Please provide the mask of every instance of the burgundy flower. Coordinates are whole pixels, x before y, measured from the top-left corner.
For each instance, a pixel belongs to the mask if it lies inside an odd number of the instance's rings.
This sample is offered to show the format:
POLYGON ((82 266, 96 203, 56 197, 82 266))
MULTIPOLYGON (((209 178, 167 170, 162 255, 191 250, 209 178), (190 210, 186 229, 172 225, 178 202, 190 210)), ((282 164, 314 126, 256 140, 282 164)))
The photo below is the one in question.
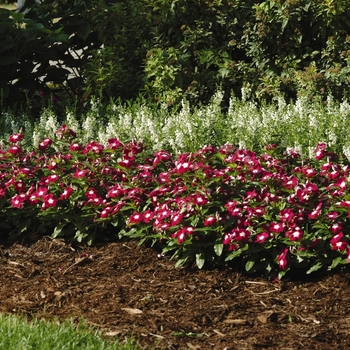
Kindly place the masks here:
POLYGON ((117 184, 109 189, 107 194, 106 197, 109 198, 115 198, 121 196, 122 196, 128 191, 121 187, 121 185, 117 184))
POLYGON ((342 225, 339 223, 334 223, 330 228, 330 229, 333 234, 336 234, 340 233, 343 229, 342 225))
POLYGON ((96 197, 88 199, 87 204, 91 204, 90 203, 95 206, 98 206, 102 204, 105 204, 105 202, 103 198, 96 196, 96 197))
POLYGON ((254 191, 247 191, 245 194, 245 199, 247 200, 254 199, 257 195, 256 189, 252 190, 254 191))
POLYGON ((235 234, 235 239, 238 241, 246 242, 250 236, 251 234, 251 232, 246 229, 236 229, 235 234))
POLYGON ((177 225, 183 220, 184 216, 185 215, 178 213, 176 213, 171 215, 171 226, 175 226, 177 225))
POLYGON ((162 151, 156 152, 154 155, 153 165, 156 166, 158 163, 167 161, 171 159, 171 155, 167 152, 163 150, 162 151))
POLYGON ((346 178, 339 178, 333 185, 333 186, 338 187, 342 190, 344 191, 346 188, 347 181, 346 178))
POLYGON ((339 206, 347 208, 350 208, 350 201, 344 200, 342 200, 339 204, 339 206))
POLYGON ((44 138, 39 144, 39 149, 43 151, 47 149, 47 147, 51 145, 54 142, 49 138, 44 138))
POLYGON ((287 209, 282 209, 280 212, 280 218, 282 222, 291 222, 295 216, 295 214, 293 210, 289 208, 285 208, 287 209))
POLYGON ((258 234, 255 239, 255 242, 260 243, 264 243, 266 239, 268 239, 270 236, 270 234, 266 232, 261 232, 263 233, 258 234))
POLYGON ((87 144, 84 148, 83 153, 86 154, 90 152, 96 153, 99 154, 103 152, 104 146, 98 142, 92 141, 91 142, 87 144))
POLYGON ((72 129, 68 128, 66 124, 63 124, 61 128, 60 128, 56 131, 56 135, 61 139, 65 136, 67 136, 75 138, 76 136, 76 131, 75 133, 72 129))
POLYGON ((179 230, 175 233, 170 236, 173 238, 177 237, 178 243, 178 244, 182 244, 185 239, 186 235, 190 235, 194 232, 194 228, 191 226, 187 227, 185 227, 179 230))
POLYGON ((42 205, 42 209, 45 210, 50 207, 55 207, 57 204, 58 199, 54 197, 53 194, 48 194, 44 197, 44 201, 42 205))
POLYGON ((87 192, 85 194, 86 198, 89 199, 94 199, 98 197, 98 194, 96 189, 94 188, 89 188, 87 192))
POLYGON ((289 176, 291 177, 286 178, 284 182, 283 181, 283 186, 287 189, 292 189, 296 186, 297 186, 299 182, 298 178, 294 176, 289 176))
POLYGON ((26 187, 25 183, 21 180, 17 180, 19 181, 14 181, 13 185, 17 193, 18 192, 25 192, 26 188, 26 187))
POLYGON ((204 221, 204 226, 210 226, 214 224, 217 220, 216 217, 212 216, 207 217, 204 221))
POLYGON ((48 185, 48 184, 57 182, 60 178, 60 176, 56 174, 54 174, 47 176, 47 178, 45 180, 45 184, 48 185))
POLYGON ((13 145, 14 146, 9 147, 8 152, 14 155, 18 155, 18 154, 22 153, 22 148, 21 148, 17 146, 13 145))
POLYGON ((129 223, 134 224, 139 223, 143 221, 143 214, 135 211, 129 218, 129 223))
POLYGON ((113 207, 107 206, 101 211, 100 217, 103 218, 107 218, 110 214, 112 210, 112 208, 113 207))
POLYGON ((162 222, 164 223, 159 223, 161 224, 157 225, 156 229, 163 231, 167 230, 171 225, 169 222, 162 222))
POLYGON ((326 151, 327 144, 325 143, 319 143, 316 148, 314 152, 316 161, 317 160, 320 160, 324 158, 326 155, 327 154, 326 151))
POLYGON ((317 173, 317 171, 315 169, 308 167, 304 170, 304 175, 309 178, 310 178, 316 175, 317 173))
POLYGON ((15 143, 23 139, 24 135, 22 133, 18 133, 16 134, 12 134, 9 138, 9 142, 14 143, 15 143))
POLYGON ((234 238, 234 234, 231 232, 227 233, 224 236, 223 240, 223 244, 226 245, 230 244, 230 243, 233 239, 234 238))
POLYGON ((200 195, 194 195, 193 198, 193 203, 196 205, 205 205, 208 201, 204 196, 200 195))
POLYGON ((154 215, 154 213, 152 211, 148 210, 146 210, 143 214, 143 221, 144 223, 148 223, 153 219, 154 215))
POLYGON ((73 190, 73 188, 69 186, 68 187, 67 186, 61 195, 60 194, 60 199, 63 200, 68 199, 70 196, 73 190))
POLYGON ((317 219, 321 213, 322 203, 321 201, 314 210, 308 214, 308 217, 310 220, 317 219))
POLYGON ((332 247, 332 250, 336 250, 343 251, 348 247, 348 243, 344 241, 337 241, 339 242, 331 243, 332 247))
POLYGON ((43 200, 46 195, 47 195, 48 189, 47 187, 39 187, 38 189, 29 196, 29 200, 31 204, 36 204, 43 200))
POLYGON ((172 213, 169 209, 165 208, 163 209, 157 210, 156 213, 158 219, 162 221, 163 220, 166 218, 170 217, 172 213))
POLYGON ((279 233, 283 231, 285 227, 283 222, 271 222, 269 226, 269 231, 275 233, 279 233))
POLYGON ((24 194, 26 193, 21 193, 11 198, 11 204, 13 208, 19 208, 19 209, 23 208, 25 200, 28 198, 28 195, 24 194))
POLYGON ((74 177, 75 179, 76 177, 76 179, 85 177, 88 173, 90 171, 86 170, 77 170, 76 172, 75 170, 74 177))
POLYGON ((277 257, 278 264, 281 270, 285 270, 287 266, 288 263, 287 258, 288 250, 286 247, 277 257))
POLYGON ((82 149, 82 146, 78 143, 74 143, 70 145, 69 150, 72 151, 78 151, 82 149))
POLYGON ((329 212, 327 215, 327 217, 331 220, 335 220, 339 215, 339 213, 337 212, 329 212))
POLYGON ((123 146, 123 144, 116 138, 111 138, 109 139, 108 140, 108 148, 111 149, 116 150, 118 148, 123 146))
POLYGON ((176 161, 175 164, 176 171, 178 175, 180 175, 184 173, 191 168, 191 163, 189 162, 180 162, 176 161))
POLYGON ((134 163, 134 159, 133 158, 129 158, 127 159, 125 158, 123 159, 118 163, 119 165, 128 169, 131 168, 134 163))
POLYGON ((296 227, 292 229, 288 231, 287 231, 285 235, 292 241, 299 241, 301 239, 304 234, 300 227, 296 227))
POLYGON ((341 239, 345 236, 344 235, 342 232, 337 233, 339 234, 334 235, 332 239, 330 241, 330 245, 331 243, 332 250, 337 250, 344 251, 348 245, 349 244, 341 239))
POLYGON ((112 215, 114 215, 118 213, 121 209, 122 208, 126 205, 126 202, 122 201, 119 201, 113 208, 113 210, 111 214, 112 215))

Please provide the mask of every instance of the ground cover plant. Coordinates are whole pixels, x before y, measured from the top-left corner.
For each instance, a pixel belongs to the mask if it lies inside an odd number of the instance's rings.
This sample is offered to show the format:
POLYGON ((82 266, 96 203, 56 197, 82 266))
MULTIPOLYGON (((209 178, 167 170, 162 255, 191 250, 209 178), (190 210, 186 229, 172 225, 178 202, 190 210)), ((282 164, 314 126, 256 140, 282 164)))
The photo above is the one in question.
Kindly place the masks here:
POLYGON ((52 232, 53 237, 61 236, 81 242, 86 241, 91 244, 94 240, 131 238, 157 246, 161 254, 171 255, 177 266, 194 261, 198 267, 226 265, 230 262, 242 264, 246 271, 263 273, 270 277, 281 277, 297 267, 308 273, 324 269, 330 270, 347 264, 350 259, 348 236, 350 202, 347 186, 349 167, 346 159, 328 149, 324 142, 317 145, 314 159, 303 159, 297 151, 290 149, 284 151, 276 144, 266 145, 266 152, 262 155, 226 144, 218 148, 208 145, 193 153, 182 153, 176 156, 162 150, 149 155, 142 143, 134 141, 123 144, 116 138, 109 139, 106 146, 94 141, 84 144, 75 142, 76 132, 64 125, 56 131, 56 139, 44 138, 32 152, 24 152, 20 146, 24 134, 19 133, 9 136, 9 146, 1 151, 1 210, 3 235, 21 234, 27 231, 52 232), (56 143, 60 152, 51 146, 56 143))

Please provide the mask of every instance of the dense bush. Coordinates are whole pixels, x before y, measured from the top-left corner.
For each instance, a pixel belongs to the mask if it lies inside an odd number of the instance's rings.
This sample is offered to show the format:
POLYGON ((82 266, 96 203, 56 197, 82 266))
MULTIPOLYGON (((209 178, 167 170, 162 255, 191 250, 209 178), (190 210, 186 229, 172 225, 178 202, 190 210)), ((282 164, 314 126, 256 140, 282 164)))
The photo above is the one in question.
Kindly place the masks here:
POLYGON ((35 92, 48 90, 47 83, 52 82, 55 88, 67 89, 69 93, 83 101, 92 94, 103 98, 118 97, 129 99, 141 93, 156 101, 164 101, 171 105, 183 97, 196 102, 208 101, 219 84, 227 94, 232 90, 238 95, 243 87, 244 97, 269 99, 281 94, 288 98, 304 95, 311 98, 316 94, 325 95, 331 93, 338 99, 349 93, 350 49, 350 11, 346 1, 296 0, 274 1, 172 0, 123 1, 113 2, 102 0, 77 1, 59 0, 55 2, 45 1, 39 4, 32 0, 27 0, 20 14, 1 9, 0 38, 2 43, 0 67, 3 102, 22 100, 20 93, 27 92, 31 99, 35 92), (50 62, 56 61, 54 68, 50 62))
POLYGON ((102 97, 119 96, 125 100, 135 96, 141 87, 142 62, 146 52, 141 43, 144 39, 143 28, 146 24, 140 18, 145 14, 139 1, 119 1, 113 4, 100 0, 85 1, 79 0, 73 1, 61 0, 54 2, 46 1, 39 4, 33 0, 27 0, 19 13, 3 9, 0 10, 0 37, 2 44, 0 66, 0 87, 2 91, 3 105, 11 105, 28 97, 32 103, 42 102, 41 95, 53 95, 57 98, 78 98, 80 102, 85 100, 86 96, 95 95, 102 97), (66 94, 61 93, 65 90, 66 94))
POLYGON ((191 1, 182 0, 172 2, 171 10, 167 1, 154 1, 154 17, 158 19, 159 24, 155 26, 153 37, 158 40, 149 53, 146 62, 147 87, 160 97, 167 93, 169 98, 183 94, 204 100, 210 95, 217 84, 221 84, 223 88, 240 92, 241 87, 245 87, 246 93, 255 98, 269 98, 281 94, 289 98, 302 94, 312 95, 332 93, 339 99, 349 88, 349 71, 350 35, 349 9, 345 1, 331 2, 302 0, 270 1, 191 1))

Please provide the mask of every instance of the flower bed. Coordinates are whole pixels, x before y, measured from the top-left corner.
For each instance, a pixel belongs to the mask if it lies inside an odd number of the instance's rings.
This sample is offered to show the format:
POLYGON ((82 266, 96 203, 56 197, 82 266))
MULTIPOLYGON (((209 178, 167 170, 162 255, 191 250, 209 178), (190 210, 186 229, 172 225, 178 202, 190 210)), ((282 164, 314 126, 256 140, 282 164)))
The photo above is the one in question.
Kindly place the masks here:
POLYGON ((260 155, 248 150, 236 148, 228 144, 218 147, 206 146, 194 153, 184 153, 175 157, 166 151, 159 151, 150 156, 143 144, 134 141, 123 144, 114 137, 105 145, 93 141, 84 145, 75 141, 76 133, 64 124, 56 133, 57 139, 44 138, 35 150, 28 152, 21 149, 22 133, 11 135, 8 148, 1 150, 1 173, 0 195, 2 232, 9 234, 37 231, 43 234, 52 233, 53 237, 61 236, 91 243, 96 239, 108 239, 113 237, 137 239, 141 244, 146 241, 159 245, 164 255, 170 255, 178 266, 194 260, 200 269, 205 265, 243 264, 246 271, 263 273, 281 278, 289 271, 300 268, 307 273, 344 266, 350 261, 349 228, 350 195, 347 185, 350 168, 343 158, 327 149, 326 144, 321 143, 316 147, 314 159, 303 159, 296 151, 289 149, 284 152, 275 145, 267 145, 265 153, 260 155))

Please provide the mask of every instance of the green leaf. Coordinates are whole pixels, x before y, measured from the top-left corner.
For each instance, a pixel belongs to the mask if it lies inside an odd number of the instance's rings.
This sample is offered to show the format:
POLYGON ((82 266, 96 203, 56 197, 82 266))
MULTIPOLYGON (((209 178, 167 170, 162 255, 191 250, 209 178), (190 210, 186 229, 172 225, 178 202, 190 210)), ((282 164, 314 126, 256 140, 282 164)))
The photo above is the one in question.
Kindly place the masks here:
POLYGON ((25 16, 25 14, 18 12, 14 11, 10 11, 11 17, 17 22, 22 22, 25 16))
POLYGON ((179 259, 178 259, 175 265, 175 268, 179 267, 184 265, 188 259, 188 257, 183 258, 179 259))
POLYGON ((311 273, 316 271, 320 269, 323 266, 321 262, 318 262, 312 266, 306 273, 307 274, 311 274, 311 273))
POLYGON ((337 267, 342 260, 342 258, 343 257, 339 256, 334 259, 333 260, 331 266, 329 266, 328 270, 331 270, 337 267))
POLYGON ((237 257, 241 255, 242 253, 242 249, 237 249, 239 250, 234 251, 227 256, 225 260, 225 261, 229 261, 232 260, 237 257))
POLYGON ((202 269, 205 263, 205 257, 203 253, 198 253, 200 254, 196 254, 196 264, 199 269, 202 269))
POLYGON ((67 223, 65 223, 60 225, 59 225, 55 227, 54 231, 51 236, 52 238, 56 238, 58 235, 59 237, 59 235, 64 227, 65 227, 67 223))
POLYGON ((217 256, 221 256, 222 254, 224 245, 222 243, 218 243, 214 245, 214 251, 217 256))
POLYGON ((251 270, 254 266, 255 265, 255 261, 251 260, 248 260, 245 265, 245 269, 247 272, 251 270))

